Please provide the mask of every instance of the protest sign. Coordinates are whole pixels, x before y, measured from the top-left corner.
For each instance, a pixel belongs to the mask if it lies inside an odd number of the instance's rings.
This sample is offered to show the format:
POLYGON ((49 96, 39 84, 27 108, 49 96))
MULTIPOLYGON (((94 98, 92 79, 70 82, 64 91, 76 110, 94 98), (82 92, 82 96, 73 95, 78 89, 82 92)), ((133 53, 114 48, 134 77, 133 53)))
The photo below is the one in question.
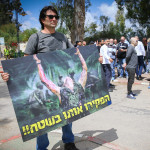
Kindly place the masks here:
POLYGON ((111 104, 111 100, 107 88, 103 71, 101 65, 98 61, 99 56, 98 51, 95 45, 89 45, 91 46, 80 47, 77 49, 75 48, 63 50, 58 50, 51 52, 32 55, 26 57, 2 61, 4 72, 8 72, 10 74, 10 78, 7 84, 14 108, 21 133, 24 142, 31 139, 72 122, 95 112, 111 104))

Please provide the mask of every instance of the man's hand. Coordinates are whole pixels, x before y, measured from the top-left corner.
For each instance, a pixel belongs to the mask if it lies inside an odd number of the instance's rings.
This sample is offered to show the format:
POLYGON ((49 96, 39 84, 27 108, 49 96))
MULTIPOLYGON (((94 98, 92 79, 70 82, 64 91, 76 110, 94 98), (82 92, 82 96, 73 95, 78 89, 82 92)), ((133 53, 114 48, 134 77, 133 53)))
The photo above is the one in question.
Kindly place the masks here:
POLYGON ((80 52, 78 48, 76 48, 77 53, 76 51, 75 55, 81 54, 80 53, 80 52))
MULTIPOLYGON (((2 79, 7 82, 9 79, 9 74, 7 73, 2 72, 4 71, 0 71, 2 79)), ((1 66, 0 66, 1 69, 3 67, 1 66)))
POLYGON ((40 61, 37 57, 35 53, 33 56, 33 57, 36 61, 37 63, 41 63, 41 59, 40 61))
POLYGON ((123 68, 127 68, 125 67, 127 66, 125 62, 122 66, 123 68))
POLYGON ((110 58, 109 60, 112 64, 113 61, 114 60, 110 58))
POLYGON ((101 55, 98 60, 100 63, 103 63, 103 57, 101 55))

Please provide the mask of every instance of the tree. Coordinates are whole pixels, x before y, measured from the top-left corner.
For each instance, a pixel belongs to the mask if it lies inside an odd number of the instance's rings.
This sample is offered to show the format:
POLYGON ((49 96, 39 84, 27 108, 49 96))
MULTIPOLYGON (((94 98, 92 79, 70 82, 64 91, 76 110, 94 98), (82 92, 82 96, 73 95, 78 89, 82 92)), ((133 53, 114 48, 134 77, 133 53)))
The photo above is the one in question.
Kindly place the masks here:
POLYGON ((148 0, 129 0, 131 1, 127 0, 116 0, 119 9, 123 9, 124 7, 124 5, 127 10, 127 12, 126 17, 132 21, 134 23, 138 22, 141 26, 146 27, 150 26, 150 1, 148 0))
POLYGON ((32 34, 37 32, 37 29, 35 28, 30 28, 32 29, 28 29, 24 30, 21 34, 20 32, 20 41, 24 42, 28 41, 29 38, 32 34))
POLYGON ((0 28, 0 37, 4 37, 6 44, 7 45, 11 45, 12 42, 17 42, 17 35, 16 37, 17 33, 17 30, 15 26, 15 24, 11 23, 12 24, 1 25, 0 28))
POLYGON ((60 32, 66 35, 67 34, 70 32, 65 28, 63 27, 60 27, 55 30, 58 32, 60 32))
POLYGON ((108 16, 100 16, 99 20, 100 18, 100 24, 102 24, 103 31, 106 31, 107 29, 108 22, 109 20, 108 16))
POLYGON ((118 10, 116 16, 116 30, 117 34, 121 36, 122 34, 122 36, 125 35, 125 23, 124 10, 118 10))
POLYGON ((10 0, 0 0, 0 26, 4 24, 8 24, 8 23, 12 22, 12 16, 13 18, 12 13, 13 8, 12 7, 12 3, 10 3, 10 0))
POLYGON ((85 0, 74 0, 74 18, 73 16, 74 27, 72 31, 73 35, 72 33, 73 36, 71 36, 72 40, 75 41, 82 41, 84 37, 84 31, 85 15, 85 0))
POLYGON ((73 43, 78 40, 83 40, 84 35, 84 31, 85 13, 86 11, 91 4, 89 0, 57 0, 57 2, 55 3, 51 3, 57 10, 60 16, 60 28, 61 28, 63 23, 65 23, 66 27, 70 32, 71 36, 71 39, 72 43, 73 43))
POLYGON ((21 8, 21 4, 20 0, 0 0, 0 25, 2 25, 12 23, 14 22, 13 17, 13 11, 15 10, 19 13, 25 14, 25 11, 24 13, 22 6, 21 8))
POLYGON ((96 28, 98 27, 96 23, 91 23, 89 27, 85 27, 85 32, 87 32, 91 35, 94 35, 96 32, 96 28))
POLYGON ((110 38, 117 38, 116 33, 116 26, 113 22, 109 22, 108 27, 108 34, 110 38))

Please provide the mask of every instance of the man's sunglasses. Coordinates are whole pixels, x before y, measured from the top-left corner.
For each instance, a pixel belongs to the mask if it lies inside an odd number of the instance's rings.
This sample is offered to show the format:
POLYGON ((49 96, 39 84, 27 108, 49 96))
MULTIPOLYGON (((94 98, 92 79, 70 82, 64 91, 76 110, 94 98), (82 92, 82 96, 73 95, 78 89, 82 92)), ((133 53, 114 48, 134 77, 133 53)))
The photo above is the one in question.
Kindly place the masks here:
POLYGON ((56 20, 60 19, 59 18, 59 16, 57 15, 46 15, 49 19, 53 19, 55 17, 56 20))

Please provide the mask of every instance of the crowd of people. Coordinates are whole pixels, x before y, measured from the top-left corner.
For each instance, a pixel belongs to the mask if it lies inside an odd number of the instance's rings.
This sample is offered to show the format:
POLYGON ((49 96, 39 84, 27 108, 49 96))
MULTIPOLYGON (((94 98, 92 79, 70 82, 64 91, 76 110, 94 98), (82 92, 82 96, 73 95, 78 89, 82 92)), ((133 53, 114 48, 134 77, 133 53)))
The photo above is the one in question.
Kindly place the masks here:
POLYGON ((111 92, 113 91, 112 86, 114 86, 110 83, 111 79, 113 81, 117 78, 121 78, 126 77, 128 80, 128 93, 127 97, 133 99, 135 99, 135 95, 131 90, 131 88, 129 91, 129 84, 134 83, 135 73, 136 75, 136 79, 139 80, 143 80, 142 76, 142 72, 146 74, 150 73, 150 38, 146 39, 147 38, 143 38, 142 42, 140 41, 139 40, 138 36, 133 37, 130 39, 130 43, 128 42, 124 36, 123 35, 120 39, 120 43, 119 41, 118 43, 116 39, 108 39, 102 40, 97 42, 97 46, 100 57, 99 61, 102 63, 103 71, 104 69, 107 85, 108 91, 111 92), (131 64, 127 65, 126 62, 130 63, 129 60, 131 61, 131 64), (134 68, 134 70, 130 71, 132 70, 128 68, 134 68), (132 75, 132 79, 131 81, 131 77, 132 75))
MULTIPOLYGON (((129 84, 131 83, 133 84, 134 82, 133 76, 134 74, 134 78, 136 73, 136 79, 139 80, 143 80, 142 74, 144 73, 146 74, 150 73, 150 37, 149 39, 145 38, 143 38, 142 42, 140 41, 138 36, 132 37, 129 44, 128 40, 123 36, 122 35, 119 42, 115 39, 104 39, 93 42, 92 40, 89 44, 96 44, 100 56, 99 60, 102 65, 105 74, 107 85, 108 91, 112 93, 114 85, 109 82, 113 81, 117 78, 127 78, 128 82, 130 80, 129 84), (128 61, 131 56, 131 62, 132 60, 134 64, 135 62, 134 67, 129 65, 129 66, 125 67, 126 61, 128 61), (135 52, 136 56, 132 58, 131 51, 134 49, 129 46, 131 45, 136 49, 132 52, 135 52), (131 74, 131 69, 128 68, 134 68, 135 72, 132 69, 132 73, 131 74), (138 61, 136 62, 133 60, 132 59, 134 59, 138 61), (129 56, 126 56, 128 52, 129 56), (131 75, 132 77, 132 82, 131 79, 131 75), (130 78, 129 76, 130 73, 130 78)), ((74 44, 75 47, 84 46, 86 45, 86 41, 76 41, 75 46, 74 44)), ((135 95, 131 90, 128 93, 127 97, 133 99, 135 99, 135 95)))

